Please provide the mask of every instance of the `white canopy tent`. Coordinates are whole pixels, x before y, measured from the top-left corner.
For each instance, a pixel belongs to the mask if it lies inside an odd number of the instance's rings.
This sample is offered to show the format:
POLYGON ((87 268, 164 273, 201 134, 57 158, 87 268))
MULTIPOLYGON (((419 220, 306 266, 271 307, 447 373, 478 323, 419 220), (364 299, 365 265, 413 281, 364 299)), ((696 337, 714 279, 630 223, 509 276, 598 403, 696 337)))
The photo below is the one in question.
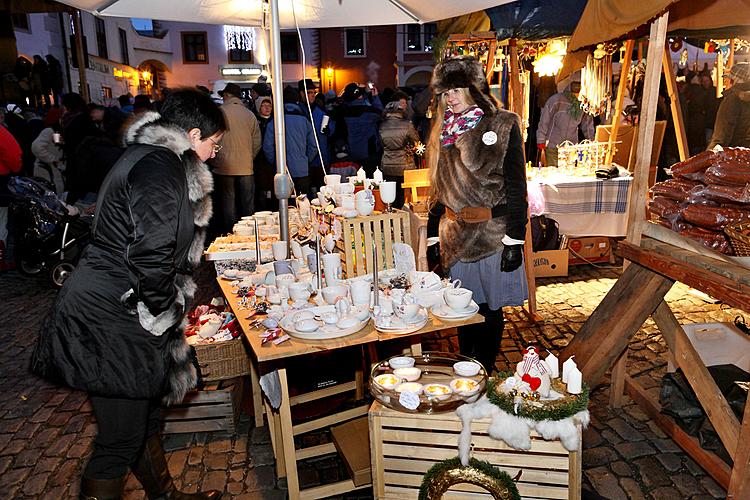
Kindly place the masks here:
POLYGON ((288 226, 288 198, 291 192, 289 180, 285 173, 286 157, 283 112, 280 43, 280 28, 316 28, 396 24, 425 23, 462 15, 507 3, 513 0, 384 0, 60 0, 65 4, 103 16, 148 18, 174 21, 253 26, 267 26, 266 20, 270 17, 271 29, 270 34, 272 54, 270 63, 273 79, 274 131, 277 148, 276 162, 277 172, 274 183, 276 195, 279 200, 281 240, 289 241, 288 226))

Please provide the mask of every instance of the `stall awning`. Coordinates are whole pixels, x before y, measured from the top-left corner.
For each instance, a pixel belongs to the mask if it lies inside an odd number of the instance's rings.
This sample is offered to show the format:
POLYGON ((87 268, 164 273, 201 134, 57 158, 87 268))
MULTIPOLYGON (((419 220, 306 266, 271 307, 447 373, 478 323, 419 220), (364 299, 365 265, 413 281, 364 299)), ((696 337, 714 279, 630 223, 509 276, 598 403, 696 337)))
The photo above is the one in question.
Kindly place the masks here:
POLYGON ((588 0, 518 0, 513 2, 487 9, 486 12, 491 21, 498 38, 503 39, 514 38, 528 40, 538 40, 571 35, 574 31, 588 0))

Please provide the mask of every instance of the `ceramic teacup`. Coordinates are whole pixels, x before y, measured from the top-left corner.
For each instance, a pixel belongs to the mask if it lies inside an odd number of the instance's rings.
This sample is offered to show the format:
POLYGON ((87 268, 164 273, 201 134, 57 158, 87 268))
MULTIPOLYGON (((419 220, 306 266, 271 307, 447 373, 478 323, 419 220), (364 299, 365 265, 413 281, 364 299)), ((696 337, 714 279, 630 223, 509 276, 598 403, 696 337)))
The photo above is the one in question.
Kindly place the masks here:
POLYGON ((358 305, 365 305, 369 306, 371 291, 371 285, 369 281, 365 280, 355 280, 350 283, 350 291, 353 304, 358 305))
POLYGON ((296 282, 298 283, 293 283, 288 286, 289 290, 289 295, 292 300, 296 302, 304 302, 310 297, 311 293, 310 287, 308 283, 304 283, 296 282))
POLYGON ((326 303, 333 305, 337 299, 342 297, 346 297, 347 293, 347 286, 338 284, 340 285, 326 286, 320 291, 326 303))
POLYGON ((330 186, 334 186, 340 184, 341 180, 341 175, 335 174, 329 174, 324 177, 324 179, 325 185, 330 186))
POLYGON ((472 299, 473 293, 472 291, 464 288, 448 288, 444 290, 443 295, 445 301, 448 306, 455 311, 461 311, 466 309, 470 304, 472 299))
POLYGON ((415 318, 419 311, 419 305, 411 303, 406 303, 395 307, 395 311, 397 315, 405 321, 410 321, 415 318))
POLYGON ((272 251, 274 259, 278 261, 281 260, 287 259, 288 255, 288 242, 283 240, 272 242, 272 251))

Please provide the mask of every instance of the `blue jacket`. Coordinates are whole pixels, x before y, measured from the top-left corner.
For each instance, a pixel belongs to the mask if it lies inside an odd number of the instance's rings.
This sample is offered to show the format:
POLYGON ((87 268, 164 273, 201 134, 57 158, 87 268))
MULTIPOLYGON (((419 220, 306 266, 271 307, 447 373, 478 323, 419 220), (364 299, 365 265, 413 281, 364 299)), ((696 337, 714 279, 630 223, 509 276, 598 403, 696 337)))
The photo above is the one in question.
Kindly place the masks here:
MULTIPOLYGON (((324 165, 328 166, 330 162, 330 158, 328 146, 328 136, 321 131, 321 128, 323 117, 326 116, 326 112, 317 106, 313 106, 312 111, 315 131, 318 138, 320 148, 322 155, 324 165)), ((328 124, 328 133, 332 134, 335 124, 331 119, 328 124)))
MULTIPOLYGON (((284 112, 287 168, 293 178, 309 176, 309 165, 319 164, 313 129, 308 118, 306 119, 300 106, 296 104, 284 104, 284 112)), ((267 131, 263 140, 263 151, 270 164, 275 165, 276 148, 273 118, 268 122, 267 131)))
POLYGON ((360 163, 374 156, 378 156, 382 151, 378 130, 381 117, 381 113, 376 106, 370 106, 364 101, 355 101, 349 103, 344 111, 344 120, 346 124, 350 154, 353 161, 360 163))

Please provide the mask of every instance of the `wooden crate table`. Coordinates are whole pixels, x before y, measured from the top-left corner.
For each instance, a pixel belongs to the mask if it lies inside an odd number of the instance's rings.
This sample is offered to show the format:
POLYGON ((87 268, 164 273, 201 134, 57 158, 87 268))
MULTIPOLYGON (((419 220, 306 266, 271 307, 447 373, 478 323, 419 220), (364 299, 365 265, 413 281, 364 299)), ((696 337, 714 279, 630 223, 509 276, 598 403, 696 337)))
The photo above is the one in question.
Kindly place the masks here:
POLYGON ((342 226, 342 238, 337 241, 336 245, 342 257, 342 267, 345 279, 373 272, 372 255, 373 241, 378 247, 378 256, 379 270, 393 269, 394 265, 393 250, 393 242, 400 243, 412 244, 411 238, 409 214, 401 210, 395 210, 391 213, 384 212, 362 217, 347 218, 343 217, 336 217, 342 226))
MULTIPOLYGON (((425 473, 435 464, 458 455, 458 437, 463 425, 454 412, 434 414, 410 414, 392 410, 375 401, 370 408, 369 415, 373 488, 375 498, 397 500, 416 499, 425 473)), ((581 451, 569 452, 557 441, 546 441, 532 432, 532 448, 527 451, 516 450, 487 435, 490 419, 480 419, 472 422, 472 457, 489 462, 514 478, 520 473, 516 484, 522 498, 549 499, 579 499, 581 495, 581 451)), ((461 484, 451 487, 445 495, 445 499, 492 498, 487 491, 469 484, 461 484)))
POLYGON ((251 321, 247 319, 248 311, 239 309, 237 296, 233 294, 230 281, 218 279, 219 285, 225 298, 238 320, 252 352, 252 371, 251 376, 254 407, 264 406, 270 432, 279 477, 287 477, 289 497, 293 500, 323 498, 362 488, 369 488, 370 484, 355 486, 352 479, 300 490, 296 461, 337 452, 333 443, 295 450, 294 437, 315 430, 326 428, 368 414, 369 405, 363 405, 316 419, 296 424, 292 421, 291 406, 351 391, 357 391, 359 397, 364 385, 364 371, 359 371, 352 376, 354 380, 315 391, 290 397, 286 364, 294 362, 294 357, 393 339, 408 337, 412 342, 412 349, 415 354, 421 351, 420 335, 450 328, 484 322, 484 317, 478 314, 464 320, 448 322, 437 319, 431 315, 426 325, 419 331, 406 335, 384 335, 377 331, 371 321, 361 332, 334 340, 307 341, 294 338, 278 345, 268 344, 262 346, 259 330, 250 326, 251 321), (281 406, 273 410, 266 397, 261 399, 257 376, 277 369, 281 391, 281 406))

